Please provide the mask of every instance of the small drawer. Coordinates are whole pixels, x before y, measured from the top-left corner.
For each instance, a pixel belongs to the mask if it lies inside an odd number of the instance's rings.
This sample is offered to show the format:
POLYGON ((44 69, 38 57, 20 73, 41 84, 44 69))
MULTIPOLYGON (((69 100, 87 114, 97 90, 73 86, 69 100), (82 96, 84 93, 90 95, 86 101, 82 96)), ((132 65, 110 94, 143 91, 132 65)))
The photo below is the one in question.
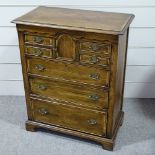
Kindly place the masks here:
POLYGON ((90 88, 83 86, 68 84, 62 82, 58 82, 51 80, 46 80, 35 78, 30 78, 30 82, 31 94, 38 95, 44 97, 53 99, 57 100, 71 104, 74 104, 80 106, 80 105, 84 107, 89 107, 102 110, 104 108, 108 108, 108 91, 104 91, 103 89, 95 88, 90 88))
POLYGON ((54 79, 67 80, 78 83, 89 84, 101 86, 106 87, 109 85, 109 81, 110 73, 109 71, 101 68, 90 67, 82 65, 72 63, 68 62, 64 62, 56 60, 45 60, 37 59, 33 58, 32 60, 31 58, 27 60, 28 68, 28 72, 32 74, 40 75, 46 77, 52 78, 54 79))
POLYGON ((25 49, 25 54, 31 55, 39 57, 51 57, 52 58, 53 57, 52 50, 51 49, 41 48, 30 46, 26 46, 25 49))
POLYGON ((33 35, 29 34, 25 34, 25 43, 35 45, 33 44, 38 44, 48 46, 53 46, 54 45, 54 41, 53 38, 52 38, 45 36, 35 35, 31 34, 33 35))
POLYGON ((110 57, 106 57, 100 53, 84 53, 80 55, 80 63, 96 65, 102 66, 106 67, 106 66, 110 65, 110 57))
POLYGON ((98 52, 103 56, 101 57, 106 56, 104 57, 109 56, 111 55, 111 45, 109 44, 97 42, 81 41, 83 42, 80 42, 80 53, 87 52, 94 52, 98 53, 98 52))
POLYGON ((107 114, 106 112, 102 112, 94 110, 84 109, 79 107, 66 105, 61 104, 57 102, 43 101, 36 100, 32 99, 31 102, 33 109, 33 115, 34 121, 40 122, 48 124, 62 127, 87 133, 99 136, 106 136, 106 130, 107 114))

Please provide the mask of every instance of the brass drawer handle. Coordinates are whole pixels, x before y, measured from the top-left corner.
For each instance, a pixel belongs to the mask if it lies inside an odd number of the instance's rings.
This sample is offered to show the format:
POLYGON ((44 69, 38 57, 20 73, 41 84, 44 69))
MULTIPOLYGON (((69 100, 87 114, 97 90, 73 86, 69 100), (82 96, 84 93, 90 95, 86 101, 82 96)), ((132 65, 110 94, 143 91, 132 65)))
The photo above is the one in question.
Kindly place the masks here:
POLYGON ((44 109, 45 108, 40 108, 38 111, 40 114, 41 115, 43 116, 48 114, 49 113, 48 110, 44 109))
POLYGON ((94 51, 96 51, 100 49, 100 47, 97 43, 93 43, 89 46, 89 50, 90 49, 94 51))
POLYGON ((43 42, 43 38, 38 36, 34 36, 33 41, 37 43, 42 43, 43 42))
POLYGON ((47 88, 47 86, 43 84, 39 84, 38 87, 39 90, 46 90, 47 88))
POLYGON ((42 71, 46 68, 42 65, 40 64, 36 64, 38 65, 35 65, 35 69, 40 70, 38 71, 42 71))
POLYGON ((94 101, 95 101, 99 100, 99 96, 95 95, 97 94, 91 94, 93 95, 89 95, 89 99, 90 99, 94 101))
POLYGON ((100 60, 96 57, 98 56, 93 55, 95 56, 90 57, 89 62, 94 64, 98 62, 100 60))
POLYGON ((98 122, 94 119, 91 119, 87 121, 88 123, 88 124, 92 125, 96 125, 97 123, 98 122))
POLYGON ((39 56, 43 54, 43 51, 40 49, 35 49, 33 53, 34 53, 35 56, 39 56))
POLYGON ((94 80, 99 80, 100 76, 97 74, 91 73, 93 74, 89 74, 89 77, 94 80))

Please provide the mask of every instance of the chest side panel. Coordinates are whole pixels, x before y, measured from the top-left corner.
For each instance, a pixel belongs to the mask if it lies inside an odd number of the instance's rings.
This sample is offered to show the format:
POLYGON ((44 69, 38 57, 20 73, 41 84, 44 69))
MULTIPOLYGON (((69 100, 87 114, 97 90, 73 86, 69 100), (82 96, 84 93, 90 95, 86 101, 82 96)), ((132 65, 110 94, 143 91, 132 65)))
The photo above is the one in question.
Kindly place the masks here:
POLYGON ((122 111, 123 99, 124 92, 125 76, 126 64, 127 54, 128 38, 129 29, 123 34, 125 35, 121 35, 119 36, 118 53, 117 67, 116 84, 116 88, 115 97, 116 95, 114 108, 113 121, 113 130, 114 130, 118 122, 120 115, 122 111))

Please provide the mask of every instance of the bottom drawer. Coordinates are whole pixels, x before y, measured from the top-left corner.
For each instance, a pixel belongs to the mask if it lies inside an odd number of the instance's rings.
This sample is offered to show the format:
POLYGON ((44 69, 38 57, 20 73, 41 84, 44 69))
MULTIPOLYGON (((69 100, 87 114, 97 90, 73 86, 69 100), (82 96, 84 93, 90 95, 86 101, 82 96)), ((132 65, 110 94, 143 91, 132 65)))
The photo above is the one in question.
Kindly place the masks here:
POLYGON ((100 136, 105 136, 106 134, 106 129, 107 113, 94 110, 85 109, 74 106, 72 106, 60 104, 57 102, 46 101, 42 101, 37 99, 32 99, 31 102, 33 108, 33 112, 34 116, 33 117, 34 121, 36 121, 48 124, 59 126, 66 128, 83 132, 100 136))

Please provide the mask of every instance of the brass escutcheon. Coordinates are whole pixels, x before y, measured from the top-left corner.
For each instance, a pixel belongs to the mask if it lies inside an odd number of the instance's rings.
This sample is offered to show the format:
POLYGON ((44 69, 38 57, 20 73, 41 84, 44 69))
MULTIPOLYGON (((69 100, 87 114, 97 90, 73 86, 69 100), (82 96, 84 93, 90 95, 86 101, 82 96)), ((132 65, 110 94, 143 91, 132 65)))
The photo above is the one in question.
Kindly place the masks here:
POLYGON ((100 60, 96 57, 98 56, 93 55, 95 56, 91 56, 89 60, 91 64, 92 63, 95 64, 96 63, 100 60))
POLYGON ((34 36, 33 40, 38 43, 42 43, 43 42, 43 38, 38 36, 34 36))
POLYGON ((45 108, 41 108, 37 111, 42 115, 47 115, 48 114, 48 110, 44 109, 45 108))
POLYGON ((99 80, 99 74, 94 73, 90 73, 92 74, 89 74, 89 77, 94 80, 99 80))
POLYGON ((93 50, 94 51, 101 49, 100 48, 100 46, 96 43, 92 43, 89 48, 93 50))
POLYGON ((40 71, 42 71, 46 68, 42 65, 40 64, 35 65, 35 68, 40 71))
POLYGON ((90 125, 96 125, 97 123, 95 119, 91 119, 87 121, 90 125))
POLYGON ((94 100, 92 101, 96 101, 99 100, 99 96, 95 94, 91 94, 93 95, 89 95, 89 99, 94 100))
POLYGON ((39 56, 43 54, 43 51, 42 50, 37 48, 38 49, 34 49, 34 52, 33 52, 35 56, 39 56))
POLYGON ((38 87, 38 89, 42 90, 46 90, 47 88, 47 86, 43 84, 39 84, 38 87))

